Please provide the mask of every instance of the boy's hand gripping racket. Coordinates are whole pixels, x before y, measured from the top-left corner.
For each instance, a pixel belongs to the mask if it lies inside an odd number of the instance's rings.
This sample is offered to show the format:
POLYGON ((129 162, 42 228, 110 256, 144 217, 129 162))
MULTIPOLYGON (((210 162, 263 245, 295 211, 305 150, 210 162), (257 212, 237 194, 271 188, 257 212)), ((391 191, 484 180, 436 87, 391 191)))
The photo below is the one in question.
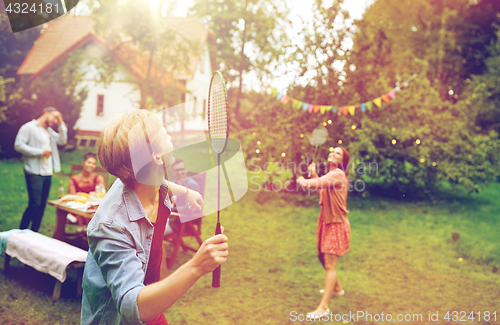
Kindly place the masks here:
MULTIPOLYGON (((228 122, 229 122, 228 109, 226 86, 222 74, 218 71, 216 71, 211 78, 208 97, 208 129, 211 146, 214 152, 217 153, 218 169, 218 195, 217 218, 217 222, 215 234, 221 234, 220 217, 220 157, 226 147, 229 129, 228 122)), ((221 266, 219 265, 213 272, 212 287, 220 287, 221 266)))
MULTIPOLYGON (((313 130, 312 135, 310 139, 310 144, 314 146, 315 146, 315 150, 313 158, 313 164, 316 157, 317 151, 318 146, 324 144, 328 137, 328 133, 327 129, 323 126, 319 126, 313 130)), ((309 178, 311 175, 311 171, 309 171, 308 176, 309 178)))

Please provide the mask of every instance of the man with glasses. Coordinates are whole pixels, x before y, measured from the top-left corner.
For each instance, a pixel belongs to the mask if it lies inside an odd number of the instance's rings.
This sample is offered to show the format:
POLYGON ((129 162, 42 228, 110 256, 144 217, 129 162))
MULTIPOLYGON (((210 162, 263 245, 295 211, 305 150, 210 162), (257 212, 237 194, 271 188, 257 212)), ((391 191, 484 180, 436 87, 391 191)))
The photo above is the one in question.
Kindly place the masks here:
MULTIPOLYGON (((175 183, 183 186, 189 189, 194 191, 199 192, 199 186, 196 181, 187 175, 187 169, 185 164, 182 159, 178 159, 171 167, 175 178, 175 183)), ((174 196, 172 199, 172 203, 175 204, 171 211, 175 212, 182 212, 187 211, 188 207, 187 202, 184 196, 174 196)), ((180 228, 180 220, 177 218, 173 219, 169 219, 166 230, 165 234, 173 232, 179 232, 180 228)))
POLYGON ((67 143, 67 128, 62 118, 62 114, 53 107, 46 107, 42 112, 40 117, 25 124, 19 130, 14 143, 15 150, 22 154, 23 165, 29 200, 28 205, 23 215, 19 228, 24 229, 28 228, 31 222, 31 230, 36 232, 39 229, 48 197, 51 183, 51 177, 53 170, 60 173, 60 163, 57 145, 63 145, 67 143), (51 128, 58 124, 58 133, 51 128))

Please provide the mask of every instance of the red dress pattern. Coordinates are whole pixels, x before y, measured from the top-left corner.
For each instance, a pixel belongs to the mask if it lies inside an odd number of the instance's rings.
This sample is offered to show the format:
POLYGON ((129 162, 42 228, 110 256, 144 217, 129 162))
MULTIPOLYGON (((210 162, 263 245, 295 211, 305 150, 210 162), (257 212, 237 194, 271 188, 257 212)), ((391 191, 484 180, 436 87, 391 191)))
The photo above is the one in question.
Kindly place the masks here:
POLYGON ((322 215, 320 214, 318 219, 316 231, 317 237, 317 247, 321 252, 321 253, 333 255, 342 255, 346 254, 349 250, 350 240, 350 224, 348 219, 346 217, 344 222, 340 223, 335 223, 325 224, 322 215))

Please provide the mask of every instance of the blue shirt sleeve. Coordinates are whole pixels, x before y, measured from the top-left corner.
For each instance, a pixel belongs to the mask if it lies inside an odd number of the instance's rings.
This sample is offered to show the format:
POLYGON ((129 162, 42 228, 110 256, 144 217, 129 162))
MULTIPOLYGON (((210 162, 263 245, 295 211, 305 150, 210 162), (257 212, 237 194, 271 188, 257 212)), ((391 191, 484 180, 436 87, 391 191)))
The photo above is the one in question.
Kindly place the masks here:
POLYGON ((107 287, 111 293, 112 299, 121 316, 123 324, 142 324, 137 303, 137 298, 141 290, 145 287, 143 283, 145 274, 142 268, 143 262, 138 256, 133 237, 125 230, 111 224, 101 223, 95 228, 88 230, 89 244, 89 251, 93 254, 94 258, 100 269, 107 287))

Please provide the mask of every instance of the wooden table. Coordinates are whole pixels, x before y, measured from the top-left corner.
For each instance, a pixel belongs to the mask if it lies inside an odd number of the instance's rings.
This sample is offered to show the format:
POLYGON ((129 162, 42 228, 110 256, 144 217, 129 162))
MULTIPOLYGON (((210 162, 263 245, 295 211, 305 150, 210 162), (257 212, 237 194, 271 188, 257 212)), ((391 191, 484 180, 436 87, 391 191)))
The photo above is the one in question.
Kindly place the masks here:
POLYGON ((66 224, 67 214, 70 213, 78 218, 78 226, 82 227, 87 224, 92 218, 95 212, 96 211, 88 212, 81 209, 77 209, 73 208, 65 203, 59 203, 58 199, 52 201, 48 201, 49 205, 56 207, 56 226, 53 234, 53 238, 63 241, 66 241, 66 233, 65 228, 66 224))

